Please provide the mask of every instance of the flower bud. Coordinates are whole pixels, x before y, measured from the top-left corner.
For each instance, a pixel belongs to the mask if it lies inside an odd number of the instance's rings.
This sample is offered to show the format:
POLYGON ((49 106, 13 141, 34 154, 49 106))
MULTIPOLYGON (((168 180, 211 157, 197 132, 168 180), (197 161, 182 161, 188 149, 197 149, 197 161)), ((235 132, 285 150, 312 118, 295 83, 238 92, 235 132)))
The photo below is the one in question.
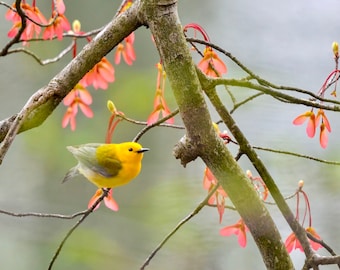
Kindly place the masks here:
POLYGON ((339 53, 339 46, 337 42, 333 42, 332 45, 332 49, 335 56, 336 57, 338 57, 339 53))
POLYGON ((114 103, 110 100, 108 100, 107 103, 107 107, 109 111, 113 114, 116 113, 116 109, 114 103))
POLYGON ((74 33, 79 33, 81 28, 81 24, 79 20, 74 20, 72 24, 72 29, 74 33))

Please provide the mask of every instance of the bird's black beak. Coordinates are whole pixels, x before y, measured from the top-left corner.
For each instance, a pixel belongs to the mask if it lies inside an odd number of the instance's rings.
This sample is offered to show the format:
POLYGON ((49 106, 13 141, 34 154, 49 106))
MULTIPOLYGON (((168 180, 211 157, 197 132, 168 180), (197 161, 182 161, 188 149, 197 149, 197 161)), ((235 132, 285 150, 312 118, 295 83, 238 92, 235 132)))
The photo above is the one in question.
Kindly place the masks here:
POLYGON ((148 148, 141 148, 141 149, 137 151, 137 153, 141 153, 151 150, 148 148))

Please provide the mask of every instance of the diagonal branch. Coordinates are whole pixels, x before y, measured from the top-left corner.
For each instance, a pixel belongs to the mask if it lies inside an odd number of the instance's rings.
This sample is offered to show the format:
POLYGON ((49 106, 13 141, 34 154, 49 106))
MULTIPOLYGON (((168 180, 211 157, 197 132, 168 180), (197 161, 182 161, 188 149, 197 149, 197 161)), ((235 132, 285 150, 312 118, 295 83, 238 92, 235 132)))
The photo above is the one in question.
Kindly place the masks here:
POLYGON ((0 122, 0 143, 2 140, 2 145, 0 149, 0 165, 17 133, 33 128, 42 124, 45 120, 54 110, 62 100, 73 88, 86 73, 108 53, 127 36, 141 25, 138 19, 137 13, 138 9, 138 0, 134 5, 125 12, 116 17, 88 44, 81 51, 66 67, 49 82, 47 86, 43 87, 33 94, 26 104, 18 114, 0 122))
POLYGON ((314 253, 309 244, 305 231, 302 226, 298 223, 277 186, 274 180, 261 160, 259 159, 257 154, 241 131, 238 127, 236 123, 228 111, 223 104, 216 92, 215 87, 210 89, 205 89, 205 92, 223 121, 226 125, 240 146, 240 152, 246 154, 249 159, 252 163, 258 172, 265 183, 282 214, 293 231, 295 233, 301 244, 308 259, 314 255, 314 253))
POLYGON ((200 157, 209 168, 227 193, 249 229, 262 255, 265 264, 268 269, 280 269, 289 269, 293 268, 292 262, 282 242, 281 237, 269 213, 243 171, 227 148, 216 134, 212 124, 211 118, 202 92, 202 88, 188 47, 182 29, 178 15, 176 2, 169 0, 144 0, 142 4, 142 17, 150 28, 163 63, 180 112, 181 117, 186 128, 186 137, 179 142, 174 150, 175 157, 181 159, 182 165, 200 157))

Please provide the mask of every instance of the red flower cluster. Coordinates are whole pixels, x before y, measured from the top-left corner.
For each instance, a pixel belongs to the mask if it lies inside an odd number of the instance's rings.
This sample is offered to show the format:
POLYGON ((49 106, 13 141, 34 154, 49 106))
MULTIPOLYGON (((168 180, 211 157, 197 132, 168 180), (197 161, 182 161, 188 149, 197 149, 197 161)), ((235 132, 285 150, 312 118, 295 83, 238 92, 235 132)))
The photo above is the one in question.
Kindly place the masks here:
MULTIPOLYGON (((63 37, 63 33, 70 30, 70 25, 67 19, 64 14, 65 10, 65 6, 62 0, 52 1, 52 15, 48 22, 44 16, 36 5, 36 1, 34 0, 32 1, 32 5, 30 5, 24 0, 23 0, 20 6, 21 8, 29 19, 26 19, 26 26, 21 36, 24 45, 27 45, 29 41, 34 37, 39 37, 42 27, 46 27, 45 28, 42 38, 46 40, 54 38, 56 36, 60 41, 63 37), (54 6, 54 2, 56 2, 57 6, 54 6)), ((16 10, 15 2, 12 6, 12 10, 8 10, 5 15, 6 19, 10 20, 13 24, 12 28, 8 31, 8 37, 12 38, 17 35, 23 24, 21 18, 18 14, 16 10)))
POLYGON ((331 129, 330 124, 327 117, 326 118, 325 112, 321 109, 319 109, 316 116, 315 115, 313 111, 313 109, 310 110, 300 115, 293 120, 293 124, 295 125, 299 125, 303 124, 307 119, 308 121, 306 131, 307 135, 312 139, 315 135, 317 126, 318 126, 320 122, 320 132, 319 139, 321 147, 326 148, 328 143, 328 132, 331 132, 331 129))
MULTIPOLYGON (((331 130, 330 124, 327 118, 323 109, 319 109, 316 115, 314 114, 313 109, 304 113, 296 117, 293 121, 293 125, 299 125, 303 124, 307 119, 308 121, 306 131, 308 136, 312 139, 315 135, 317 126, 321 127, 320 128, 320 132, 319 141, 322 148, 326 148, 328 143, 328 134, 331 130)), ((335 68, 327 77, 319 91, 317 96, 324 98, 325 92, 332 86, 334 88, 330 94, 336 98, 336 91, 337 83, 340 77, 340 70, 338 69, 339 55, 339 47, 337 42, 333 42, 332 47, 335 63, 335 68)))

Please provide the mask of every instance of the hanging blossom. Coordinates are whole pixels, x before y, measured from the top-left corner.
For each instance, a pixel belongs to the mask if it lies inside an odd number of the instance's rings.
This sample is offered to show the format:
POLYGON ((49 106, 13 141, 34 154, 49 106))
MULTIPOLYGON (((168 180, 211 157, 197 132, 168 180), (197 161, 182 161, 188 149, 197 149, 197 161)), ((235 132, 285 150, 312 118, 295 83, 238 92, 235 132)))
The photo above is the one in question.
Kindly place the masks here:
POLYGON ((227 226, 221 229, 220 231, 220 235, 223 236, 229 236, 233 234, 237 235, 238 239, 238 242, 241 247, 246 247, 247 241, 247 234, 246 236, 247 231, 249 231, 248 227, 247 227, 242 219, 240 219, 237 223, 230 226, 227 226))
POLYGON ((47 40, 48 39, 53 39, 56 35, 58 39, 58 40, 62 40, 63 36, 63 33, 69 31, 71 28, 70 24, 68 20, 64 14, 65 10, 65 6, 62 0, 58 0, 57 3, 56 10, 54 5, 54 1, 52 1, 52 15, 50 19, 49 18, 49 23, 50 25, 46 27, 44 32, 43 35, 43 39, 47 40))
MULTIPOLYGON (((318 109, 316 116, 313 111, 314 107, 312 109, 301 114, 294 119, 293 122, 294 125, 300 125, 307 121, 307 125, 306 132, 308 137, 313 138, 315 135, 318 125, 320 130, 319 141, 322 148, 326 148, 328 144, 328 135, 331 131, 331 127, 327 117, 323 109, 318 109)), ((337 42, 333 42, 332 47, 334 58, 335 64, 335 68, 327 77, 320 89, 318 93, 318 97, 324 98, 325 93, 331 86, 334 87, 330 94, 336 98, 336 93, 337 83, 340 77, 340 71, 338 67, 339 59, 339 46, 337 42)), ((319 103, 322 104, 322 102, 319 103)))
MULTIPOLYGON (((121 60, 122 56, 126 64, 131 65, 132 65, 135 60, 136 60, 136 56, 135 51, 133 45, 135 37, 135 36, 133 31, 128 37, 124 38, 124 42, 117 45, 117 47, 115 55, 115 64, 120 64, 121 60)), ((124 12, 131 7, 132 4, 132 0, 127 0, 129 1, 125 1, 124 5, 122 7, 120 11, 119 9, 119 14, 120 14, 124 12)))
MULTIPOLYGON (((198 68, 204 73, 208 76, 213 77, 221 77, 221 75, 227 73, 227 68, 225 64, 219 57, 213 49, 212 47, 208 46, 206 46, 203 53, 203 57, 198 64, 198 68)), ((193 29, 196 37, 196 31, 200 33, 203 37, 203 38, 206 42, 210 42, 209 36, 208 35, 204 29, 199 25, 195 23, 189 23, 191 24, 187 24, 184 28, 184 32, 188 32, 188 29, 193 29)), ((196 46, 193 50, 197 50, 196 46)))
POLYGON ((117 46, 116 52, 115 55, 115 64, 120 64, 121 60, 121 58, 122 56, 126 64, 131 65, 132 65, 135 60, 136 60, 136 56, 135 51, 133 45, 135 37, 134 32, 132 32, 128 37, 124 38, 124 43, 119 43, 117 46))
MULTIPOLYGON (((112 196, 113 190, 114 189, 110 189, 108 192, 107 196, 104 197, 104 203, 106 207, 113 211, 117 211, 119 210, 119 206, 112 196)), ((99 188, 90 200, 88 204, 88 209, 92 208, 96 201, 103 195, 103 190, 99 188)), ((98 203, 94 209, 92 210, 97 210, 99 207, 101 203, 98 203)))
MULTIPOLYGON (((32 6, 26 3, 26 1, 22 1, 20 6, 23 11, 27 15, 25 16, 32 20, 26 19, 26 26, 21 36, 22 41, 23 39, 23 45, 29 45, 28 41, 35 37, 39 37, 41 30, 41 26, 37 25, 39 24, 43 25, 47 23, 46 19, 39 9, 36 5, 36 1, 33 1, 32 6)), ((22 26, 21 18, 16 11, 16 7, 15 2, 12 6, 13 10, 10 9, 6 12, 5 17, 7 20, 12 21, 13 25, 7 34, 9 38, 15 37, 18 33, 22 26)))
POLYGON ((76 116, 78 112, 78 107, 80 108, 83 113, 86 117, 91 118, 93 117, 93 112, 89 106, 92 102, 92 97, 88 90, 80 83, 78 83, 69 93, 64 99, 63 101, 64 105, 68 107, 62 121, 62 127, 64 128, 69 125, 73 132, 76 128, 76 116))
MULTIPOLYGON (((156 66, 158 71, 156 89, 156 91, 154 99, 153 110, 149 116, 147 122, 148 125, 155 123, 158 119, 160 114, 164 117, 165 117, 171 113, 171 112, 166 103, 165 97, 164 95, 165 89, 166 73, 163 69, 162 63, 158 63, 156 66)), ((172 124, 174 123, 174 118, 169 118, 171 119, 166 120, 167 123, 172 124)))
POLYGON ((202 71, 204 73, 209 76, 214 77, 221 77, 221 75, 227 72, 227 68, 225 64, 224 63, 213 50, 211 47, 206 47, 203 54, 203 57, 199 63, 198 66, 202 71))
POLYGON ((306 112, 300 115, 293 120, 293 124, 296 125, 302 125, 306 120, 307 122, 306 132, 308 137, 312 138, 314 137, 316 133, 316 129, 320 122, 320 130, 319 141, 322 148, 326 148, 328 144, 328 133, 331 132, 331 127, 328 119, 325 113, 322 109, 318 109, 317 115, 314 114, 313 107, 310 111, 306 111, 306 112))
POLYGON ((219 184, 218 181, 212 173, 208 167, 207 166, 204 173, 203 184, 203 188, 209 192, 213 189, 218 185, 218 187, 215 193, 209 198, 208 203, 209 205, 213 205, 216 201, 216 205, 219 216, 219 221, 221 224, 225 209, 225 201, 227 197, 227 193, 224 190, 219 184))
POLYGON ((85 86, 85 87, 88 86, 92 85, 95 89, 100 89, 98 88, 104 89, 104 90, 108 88, 108 83, 113 82, 114 82, 115 78, 115 72, 114 68, 111 63, 106 59, 108 58, 103 57, 101 61, 94 66, 81 80, 81 84, 85 86))
MULTIPOLYGON (((305 210, 302 216, 303 217, 301 223, 302 227, 303 225, 304 227, 305 219, 308 215, 308 225, 305 229, 307 233, 309 233, 315 238, 321 240, 321 238, 320 237, 312 226, 312 219, 310 205, 308 197, 305 191, 302 189, 304 185, 304 184, 303 180, 299 181, 299 185, 298 189, 295 194, 297 199, 296 212, 296 217, 295 217, 300 223, 300 215, 299 211, 300 207, 300 194, 304 200, 305 206, 305 210)), ((286 248, 289 253, 293 250, 295 249, 299 249, 300 251, 304 252, 303 248, 301 244, 294 233, 291 233, 287 238, 285 242, 285 244, 286 248)), ((309 239, 310 244, 312 248, 312 249, 317 250, 323 246, 319 243, 312 241, 314 240, 309 239)))
MULTIPOLYGON (((238 242, 241 247, 245 247, 247 243, 247 235, 246 235, 249 230, 242 219, 240 219, 237 223, 223 228, 220 231, 220 235, 225 236, 229 236, 233 234, 237 235, 238 237, 238 242)), ((268 196, 268 189, 262 179, 262 178, 258 177, 254 177, 251 172, 251 171, 247 170, 246 174, 251 181, 256 191, 258 192, 259 196, 262 200, 266 200, 268 196)))

